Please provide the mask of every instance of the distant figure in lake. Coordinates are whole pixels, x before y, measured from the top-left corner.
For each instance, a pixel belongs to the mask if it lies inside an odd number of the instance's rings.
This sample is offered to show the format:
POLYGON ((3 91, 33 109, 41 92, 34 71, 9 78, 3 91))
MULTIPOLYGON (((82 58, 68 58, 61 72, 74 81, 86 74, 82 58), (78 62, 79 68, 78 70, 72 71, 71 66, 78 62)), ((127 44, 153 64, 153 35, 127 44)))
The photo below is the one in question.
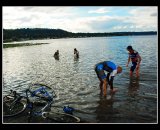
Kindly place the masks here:
POLYGON ((79 56, 79 52, 75 47, 74 50, 74 58, 77 58, 78 60, 79 56))
POLYGON ((54 58, 57 60, 59 60, 59 50, 57 50, 54 55, 54 58))
POLYGON ((135 69, 136 69, 136 77, 139 77, 139 70, 141 61, 141 57, 138 52, 133 49, 132 46, 129 46, 126 48, 129 52, 128 61, 126 65, 127 68, 130 61, 132 61, 132 65, 130 69, 130 76, 132 76, 135 69))
POLYGON ((116 66, 113 62, 109 61, 105 61, 101 62, 95 65, 95 69, 97 76, 100 81, 99 87, 100 85, 101 95, 102 93, 105 98, 107 94, 107 85, 111 86, 110 87, 110 92, 113 93, 117 91, 117 89, 113 89, 113 82, 115 75, 121 73, 122 71, 122 67, 118 66, 116 66), (104 71, 107 71, 108 72, 107 77, 104 71))

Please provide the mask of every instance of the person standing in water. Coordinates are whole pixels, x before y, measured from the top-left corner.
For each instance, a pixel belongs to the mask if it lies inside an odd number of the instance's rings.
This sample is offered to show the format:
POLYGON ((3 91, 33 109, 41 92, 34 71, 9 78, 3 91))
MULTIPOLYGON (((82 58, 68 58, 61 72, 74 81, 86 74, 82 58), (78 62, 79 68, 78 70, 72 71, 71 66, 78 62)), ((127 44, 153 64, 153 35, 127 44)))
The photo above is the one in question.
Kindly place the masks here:
POLYGON ((59 60, 59 50, 57 50, 54 54, 54 58, 57 60, 59 60))
POLYGON ((129 61, 132 61, 132 65, 130 69, 130 76, 132 76, 135 69, 136 69, 136 77, 139 77, 139 72, 141 60, 141 57, 138 52, 133 49, 132 46, 129 46, 126 48, 129 52, 128 61, 126 65, 127 68, 129 66, 127 65, 131 62, 129 61))
POLYGON ((75 58, 79 58, 79 52, 75 47, 74 49, 74 56, 75 58))

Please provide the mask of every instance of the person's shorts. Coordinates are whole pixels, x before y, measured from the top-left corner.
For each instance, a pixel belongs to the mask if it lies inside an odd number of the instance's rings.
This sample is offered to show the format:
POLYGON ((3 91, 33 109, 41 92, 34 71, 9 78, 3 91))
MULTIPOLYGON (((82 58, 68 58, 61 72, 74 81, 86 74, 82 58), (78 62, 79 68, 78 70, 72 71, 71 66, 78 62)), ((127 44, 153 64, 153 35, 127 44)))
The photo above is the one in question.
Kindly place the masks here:
POLYGON ((132 67, 131 65, 130 71, 132 71, 132 73, 135 69, 137 64, 137 62, 132 62, 132 67))
POLYGON ((95 70, 98 78, 101 80, 105 79, 107 77, 104 71, 105 70, 99 69, 98 70, 96 65, 95 68, 95 70))

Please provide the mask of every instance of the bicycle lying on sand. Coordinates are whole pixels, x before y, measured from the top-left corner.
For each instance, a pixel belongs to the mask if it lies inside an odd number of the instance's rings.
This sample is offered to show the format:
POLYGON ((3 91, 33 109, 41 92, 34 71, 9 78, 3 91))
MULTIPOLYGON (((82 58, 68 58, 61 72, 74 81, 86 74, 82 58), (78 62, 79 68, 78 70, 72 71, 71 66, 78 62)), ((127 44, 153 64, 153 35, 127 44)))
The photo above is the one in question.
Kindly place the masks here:
POLYGON ((29 109, 29 111, 28 113, 30 117, 35 116, 39 116, 43 118, 51 120, 55 122, 64 123, 76 123, 80 122, 80 118, 77 117, 73 115, 74 108, 65 106, 60 108, 59 110, 58 106, 56 109, 56 106, 51 106, 54 101, 53 99, 57 96, 52 88, 42 84, 33 84, 29 86, 29 88, 25 90, 25 93, 20 94, 15 91, 11 90, 10 94, 3 97, 3 116, 4 118, 17 116, 18 115, 22 113, 27 109, 29 109), (39 104, 37 105, 41 104, 43 106, 37 110, 36 105, 39 104))

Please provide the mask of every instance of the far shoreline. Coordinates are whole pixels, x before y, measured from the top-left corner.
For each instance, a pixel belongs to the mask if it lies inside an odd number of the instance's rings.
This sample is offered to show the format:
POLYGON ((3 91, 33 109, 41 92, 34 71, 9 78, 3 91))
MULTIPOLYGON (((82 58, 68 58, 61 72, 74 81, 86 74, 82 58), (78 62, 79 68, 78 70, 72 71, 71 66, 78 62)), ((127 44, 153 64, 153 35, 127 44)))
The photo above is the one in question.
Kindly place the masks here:
POLYGON ((18 44, 13 43, 9 43, 7 44, 3 44, 3 48, 7 48, 16 47, 29 46, 38 45, 47 44, 51 44, 49 43, 33 43, 35 44, 31 43, 16 43, 18 44))
MULTIPOLYGON (((26 44, 26 46, 30 46, 28 45, 33 43, 23 43, 25 41, 39 40, 43 40, 58 39, 65 39, 80 38, 91 38, 104 37, 102 38, 107 37, 105 38, 110 37, 117 37, 132 36, 149 36, 158 35, 156 34, 149 34, 145 35, 146 34, 142 35, 120 35, 106 36, 88 36, 90 37, 85 36, 73 37, 69 37, 55 38, 50 38, 36 39, 25 39, 17 41, 15 41, 3 42, 3 45, 7 46, 4 44, 26 44), (21 43, 19 43, 20 41, 21 43)), ((34 45, 46 44, 50 44, 48 43, 34 43, 34 45)), ((22 45, 17 45, 20 46, 22 45)))
POLYGON ((133 31, 129 32, 95 32, 91 33, 89 32, 85 33, 81 32, 76 33, 65 31, 67 30, 58 29, 40 28, 22 28, 18 29, 3 29, 3 43, 14 42, 14 41, 18 42, 23 41, 41 39, 54 39, 71 38, 81 38, 98 37, 105 37, 122 36, 132 36, 153 35, 157 35, 157 31, 143 31, 137 32, 133 31))

